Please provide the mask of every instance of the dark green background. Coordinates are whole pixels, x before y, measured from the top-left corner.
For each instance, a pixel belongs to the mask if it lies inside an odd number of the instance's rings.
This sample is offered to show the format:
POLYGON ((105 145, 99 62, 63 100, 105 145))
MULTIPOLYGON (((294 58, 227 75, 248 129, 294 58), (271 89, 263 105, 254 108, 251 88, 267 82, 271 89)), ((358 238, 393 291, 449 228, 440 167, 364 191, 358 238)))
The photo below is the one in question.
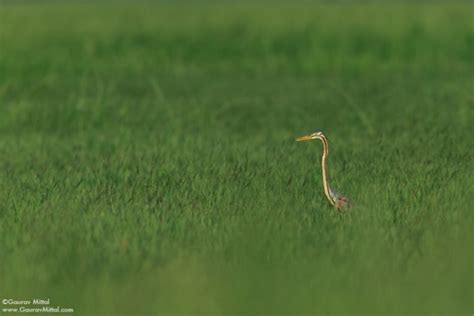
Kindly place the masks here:
POLYGON ((376 3, 264 3, 161 3, 21 2, 0 3, 0 298, 50 298, 53 306, 73 307, 76 315, 158 314, 249 315, 279 314, 336 315, 467 315, 473 312, 472 210, 473 174, 474 96, 473 92, 474 32, 473 6, 471 2, 376 3), (320 175, 320 143, 295 143, 294 137, 322 128, 330 140, 329 169, 331 184, 351 198, 356 206, 349 213, 339 214, 324 200, 320 175))

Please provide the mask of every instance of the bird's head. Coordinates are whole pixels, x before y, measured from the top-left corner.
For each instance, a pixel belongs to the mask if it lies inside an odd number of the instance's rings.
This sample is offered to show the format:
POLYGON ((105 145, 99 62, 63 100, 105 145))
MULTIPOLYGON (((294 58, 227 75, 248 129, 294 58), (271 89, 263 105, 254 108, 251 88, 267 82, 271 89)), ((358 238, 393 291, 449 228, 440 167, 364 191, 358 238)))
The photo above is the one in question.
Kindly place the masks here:
POLYGON ((326 137, 324 135, 321 130, 316 130, 316 131, 310 134, 303 136, 297 138, 296 141, 305 141, 317 139, 321 140, 326 137))

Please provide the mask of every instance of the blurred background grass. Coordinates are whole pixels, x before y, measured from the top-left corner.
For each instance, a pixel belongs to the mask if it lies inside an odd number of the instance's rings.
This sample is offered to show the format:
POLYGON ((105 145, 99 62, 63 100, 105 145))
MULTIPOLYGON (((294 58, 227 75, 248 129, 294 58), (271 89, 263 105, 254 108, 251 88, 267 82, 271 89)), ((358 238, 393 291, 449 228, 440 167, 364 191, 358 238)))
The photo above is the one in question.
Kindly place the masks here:
POLYGON ((356 4, 264 3, 111 3, 3 2, 0 6, 0 292, 1 298, 49 297, 53 305, 74 308, 77 315, 108 314, 282 314, 465 315, 473 312, 472 211, 473 174, 472 170, 474 25, 472 2, 374 3, 356 4), (293 139, 316 128, 324 129, 330 141, 329 165, 332 184, 353 199, 356 206, 350 214, 338 214, 324 201, 319 173, 320 144, 296 144, 293 139))

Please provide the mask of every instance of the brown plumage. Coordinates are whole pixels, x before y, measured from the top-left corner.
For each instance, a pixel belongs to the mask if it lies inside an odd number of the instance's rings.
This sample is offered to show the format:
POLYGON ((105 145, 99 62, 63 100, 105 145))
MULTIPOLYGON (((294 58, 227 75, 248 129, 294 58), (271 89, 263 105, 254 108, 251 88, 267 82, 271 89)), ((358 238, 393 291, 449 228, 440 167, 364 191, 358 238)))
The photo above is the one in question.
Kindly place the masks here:
POLYGON ((331 189, 329 185, 327 177, 326 162, 327 157, 328 153, 328 142, 326 137, 321 131, 317 131, 311 134, 297 138, 296 141, 305 141, 319 139, 323 146, 322 160, 321 160, 323 187, 324 193, 331 205, 335 207, 339 210, 344 210, 350 208, 351 204, 347 197, 331 189))

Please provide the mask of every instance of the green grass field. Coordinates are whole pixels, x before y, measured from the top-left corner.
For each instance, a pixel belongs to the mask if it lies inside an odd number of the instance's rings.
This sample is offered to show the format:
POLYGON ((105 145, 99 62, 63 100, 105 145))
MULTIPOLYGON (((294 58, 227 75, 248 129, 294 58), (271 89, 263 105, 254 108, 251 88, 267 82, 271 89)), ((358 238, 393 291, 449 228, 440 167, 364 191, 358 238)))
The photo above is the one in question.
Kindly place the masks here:
POLYGON ((0 299, 50 298, 52 306, 73 307, 76 315, 472 315, 474 296, 473 239, 474 35, 474 8, 471 2, 408 4, 254 4, 153 4, 149 2, 93 5, 89 3, 23 2, 0 3, 0 299), (349 196, 356 206, 348 213, 338 213, 324 200, 320 172, 321 145, 317 142, 296 143, 294 138, 321 128, 329 138, 329 173, 332 186, 349 196))

